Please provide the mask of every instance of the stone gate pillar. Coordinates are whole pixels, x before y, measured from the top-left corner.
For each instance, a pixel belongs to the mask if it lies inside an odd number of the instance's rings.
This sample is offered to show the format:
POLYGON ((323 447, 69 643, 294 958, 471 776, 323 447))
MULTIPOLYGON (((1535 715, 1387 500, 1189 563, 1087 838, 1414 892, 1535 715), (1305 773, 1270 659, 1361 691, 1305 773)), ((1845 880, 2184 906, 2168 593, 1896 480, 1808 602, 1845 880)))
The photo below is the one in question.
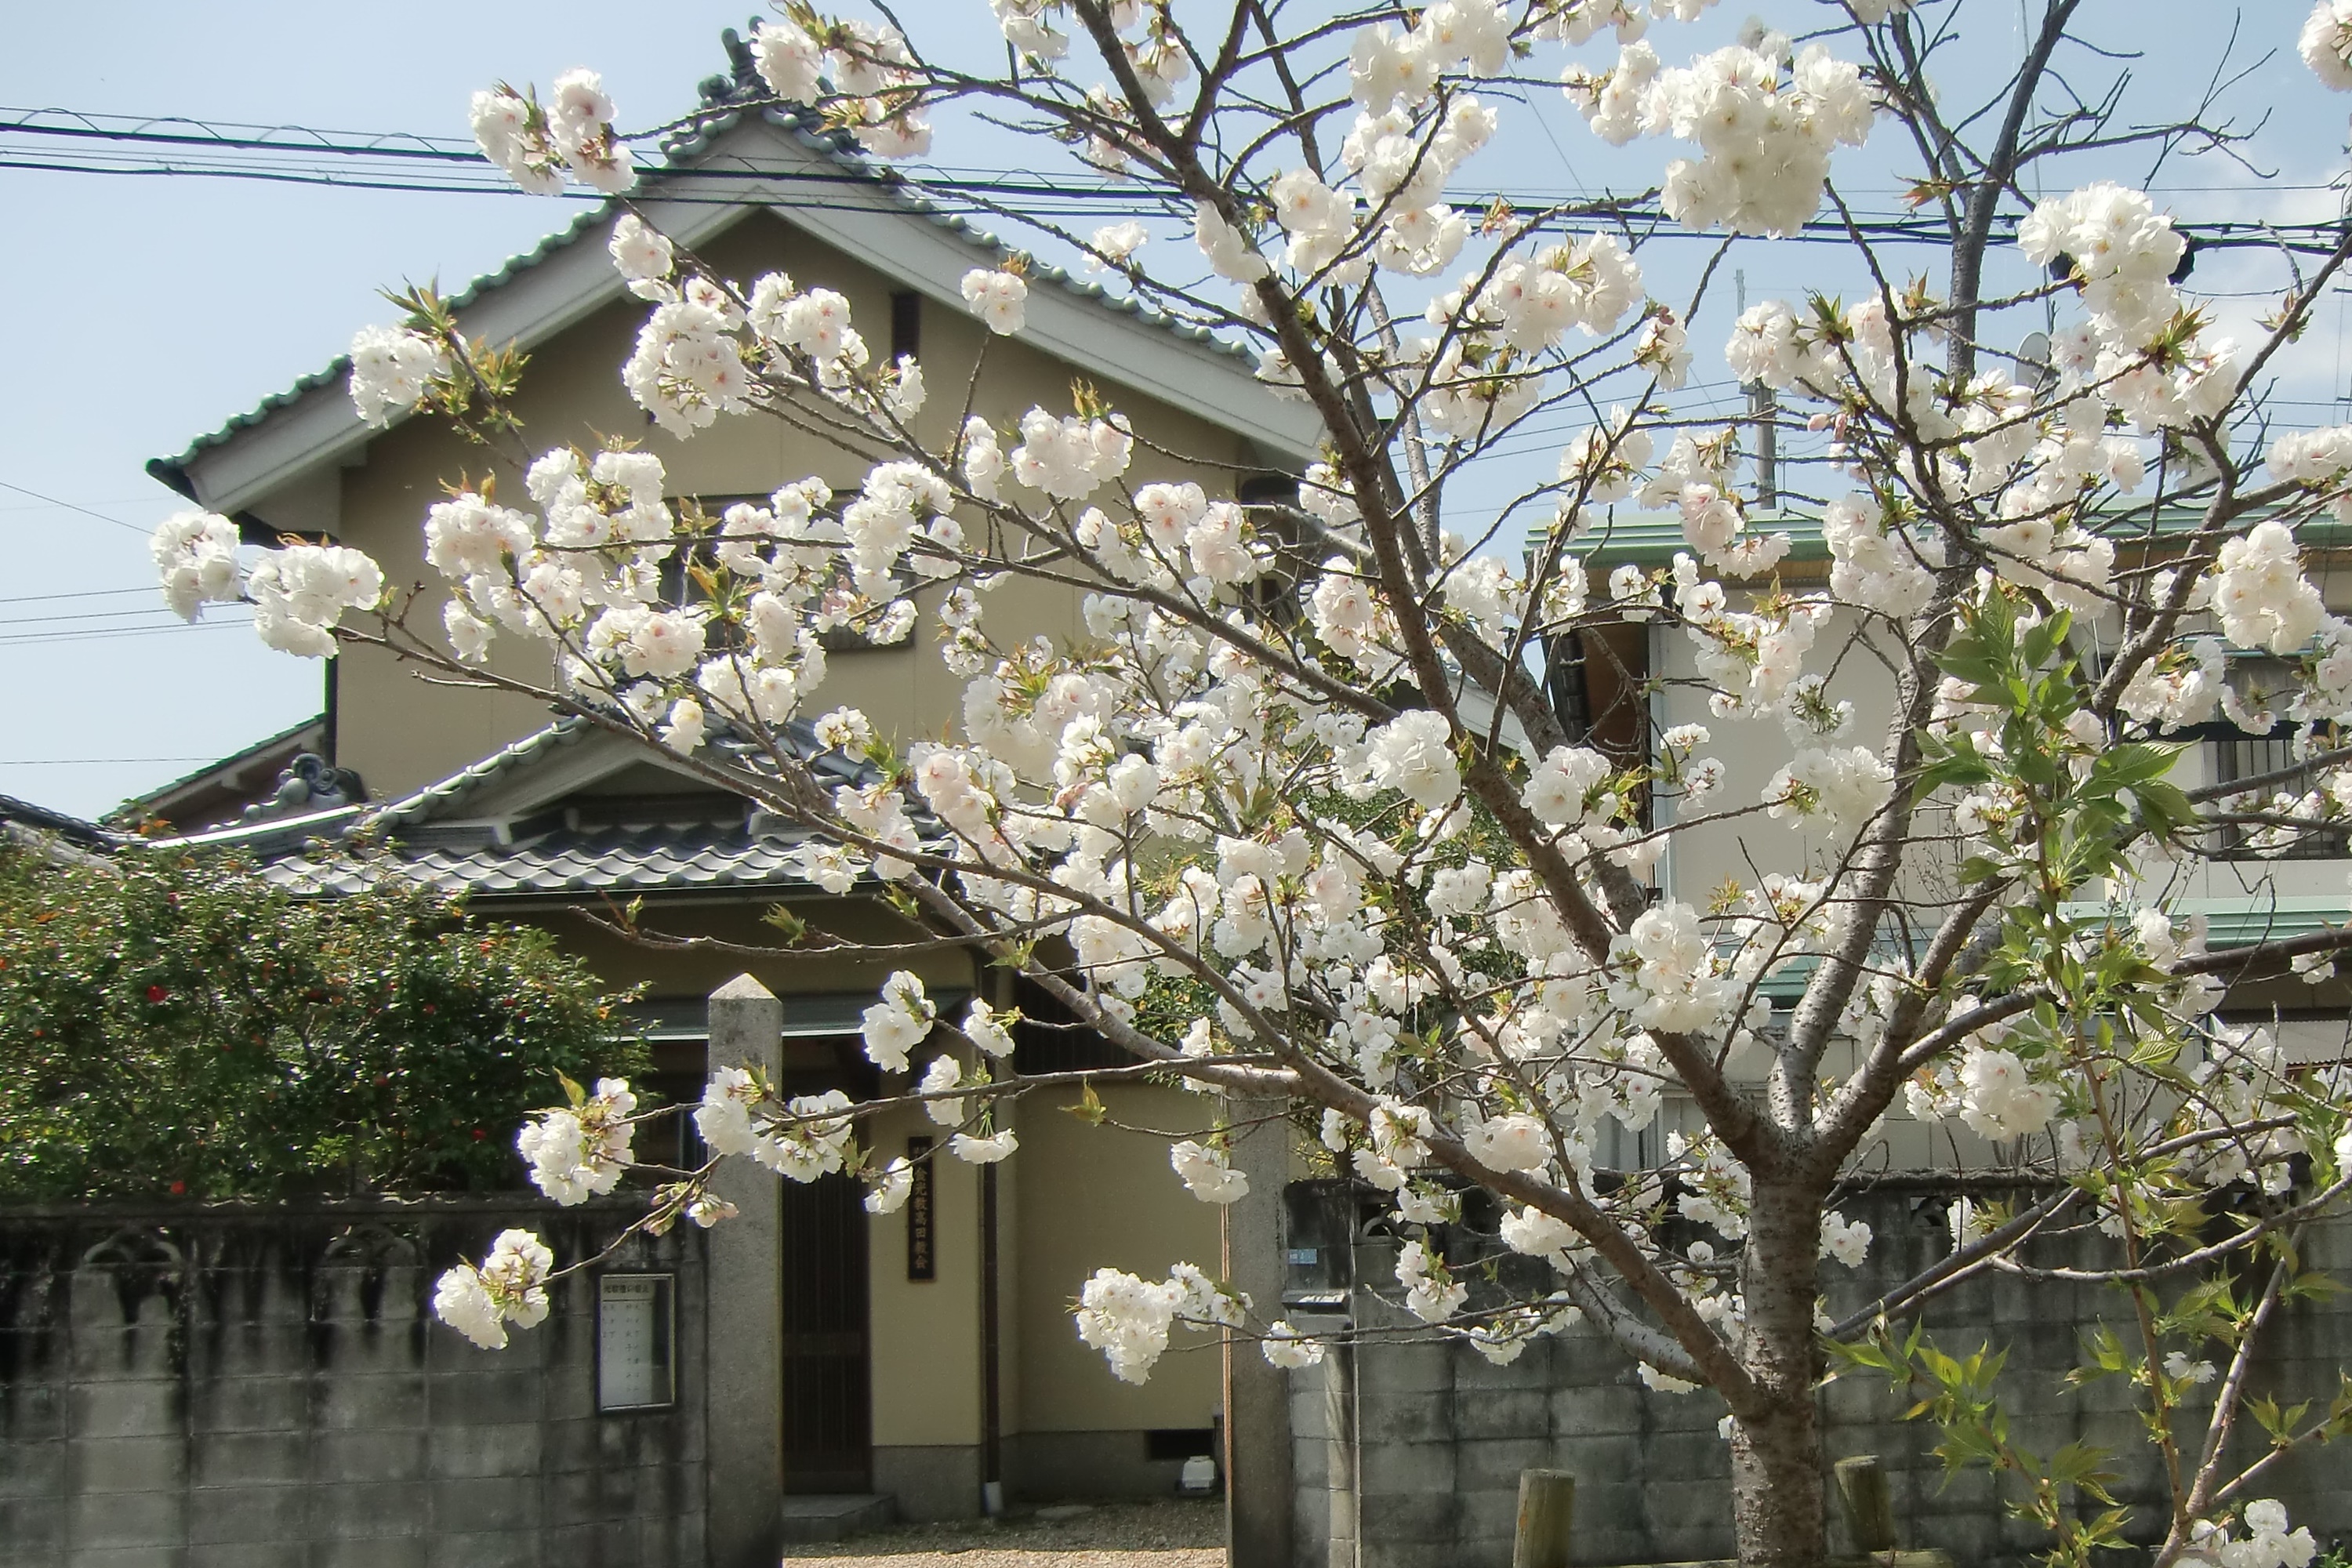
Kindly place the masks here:
MULTIPOLYGON (((782 1480, 781 1203, 777 1176, 746 1159, 730 1159, 713 1173, 710 1191, 738 1207, 739 1217, 718 1224, 708 1234, 708 1301, 705 1391, 708 1561, 711 1568, 773 1568, 779 1558, 782 1480)), ((708 1068, 734 1065, 775 1073, 780 1067, 782 1005, 757 979, 744 973, 713 993, 709 1001, 708 1068)))
MULTIPOLYGON (((1227 1336, 1223 1355, 1224 1461, 1231 1568, 1292 1568, 1293 1464, 1288 1373, 1267 1363, 1254 1339, 1227 1336)), ((1282 1296, 1286 1277, 1283 1194, 1288 1177, 1291 1134, 1284 1099, 1227 1099, 1226 1116, 1236 1131, 1228 1161, 1249 1178, 1247 1194, 1222 1210, 1222 1268, 1227 1282, 1249 1295, 1259 1319, 1269 1321, 1283 1315, 1282 1296)))

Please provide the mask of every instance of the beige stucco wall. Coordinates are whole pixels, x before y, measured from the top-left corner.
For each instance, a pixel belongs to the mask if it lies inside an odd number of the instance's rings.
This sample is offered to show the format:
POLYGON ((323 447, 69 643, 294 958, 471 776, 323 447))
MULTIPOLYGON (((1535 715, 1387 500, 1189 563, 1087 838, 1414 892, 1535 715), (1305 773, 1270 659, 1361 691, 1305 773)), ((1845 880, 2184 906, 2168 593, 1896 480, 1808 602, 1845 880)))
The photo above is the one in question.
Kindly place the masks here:
MULTIPOLYGON (((1011 1118, 1022 1146, 998 1168, 1003 1435, 1208 1426, 1219 1398, 1220 1353, 1213 1337, 1181 1332, 1148 1384, 1138 1387, 1113 1378, 1100 1354, 1077 1341, 1070 1309, 1094 1269, 1110 1266, 1156 1279, 1180 1259, 1217 1270, 1217 1212, 1190 1197, 1167 1165, 1164 1142, 1112 1128, 1090 1128, 1062 1110, 1075 1095, 1027 1097, 1011 1118)), ((870 1234, 874 1437, 877 1447, 931 1447, 978 1443, 982 1434, 979 1168, 945 1157, 935 1163, 936 1280, 906 1279, 906 1212, 873 1220, 870 1234)), ((1113 1121, 1178 1130, 1196 1130, 1207 1121, 1201 1101, 1178 1090, 1110 1087, 1100 1091, 1113 1121)), ((876 1121, 874 1144, 886 1157, 904 1153, 908 1137, 942 1132, 919 1113, 902 1110, 876 1121)))
MULTIPOLYGON (((982 1440, 982 1357, 980 1170, 964 1162, 942 1155, 933 1160, 935 1279, 912 1282, 906 1278, 907 1211, 869 1221, 869 1334, 874 1443, 877 1447, 976 1445, 982 1440)), ((911 1110, 877 1118, 871 1133, 875 1148, 885 1156, 903 1155, 909 1134, 944 1139, 945 1131, 911 1110)), ((1025 1149, 1004 1163, 1009 1167, 1027 1160, 1025 1149)))
POLYGON ((1024 1432, 1202 1427, 1209 1425, 1219 1400, 1221 1354, 1215 1336, 1178 1330, 1150 1381, 1139 1386, 1113 1379, 1100 1352, 1078 1342, 1068 1314, 1086 1281, 1098 1268, 1116 1268, 1149 1279, 1163 1278, 1176 1261, 1194 1262, 1214 1276, 1220 1271, 1218 1210, 1192 1197, 1168 1164, 1168 1140, 1123 1128, 1146 1128, 1180 1136, 1213 1124, 1215 1102, 1176 1089, 1106 1085, 1097 1090, 1108 1111, 1102 1125, 1090 1125, 1066 1111, 1081 1098, 1076 1090, 1029 1095, 1021 1108, 1020 1279, 1007 1315, 1020 1329, 1023 1354, 1019 1383, 1024 1432))
MULTIPOLYGON (((617 379, 647 307, 625 300, 594 313, 533 352, 517 406, 524 424, 521 450, 487 453, 428 417, 413 418, 371 441, 358 464, 341 471, 343 539, 374 554, 395 584, 425 584, 413 625, 438 645, 441 580, 422 561, 422 523, 426 509, 462 479, 492 474, 509 504, 527 505, 519 460, 567 440, 593 448, 600 435, 635 439, 664 460, 673 496, 757 497, 812 474, 846 493, 858 488, 866 465, 780 419, 761 415, 730 417, 682 442, 654 428, 617 379)), ((388 655, 362 648, 343 656, 340 677, 339 760, 360 772, 376 798, 395 797, 448 774, 546 721, 543 709, 519 696, 429 686, 388 655)), ((927 300, 921 310, 920 352, 929 397, 914 427, 927 447, 947 448, 966 405, 1007 427, 1033 405, 1067 412, 1073 370, 1018 341, 993 337, 961 310, 927 300)), ((836 654, 807 712, 854 703, 898 738, 940 737, 959 714, 961 684, 940 665, 932 635, 936 590, 921 601, 926 615, 910 646, 836 654)), ((802 286, 841 291, 877 360, 889 349, 890 290, 879 275, 763 212, 754 212, 701 248, 720 273, 743 279, 783 268, 802 286)), ((1097 374, 1096 382, 1162 454, 1139 447, 1129 481, 1186 477, 1229 494, 1236 476, 1265 471, 1241 438, 1192 415, 1118 389, 1097 374)), ((1012 583, 989 596, 985 624, 1004 639, 1080 635, 1076 593, 1053 584, 1012 583)), ((491 668, 520 679, 543 681, 549 667, 538 648, 501 637, 491 668)), ((1248 384, 1246 369, 1235 365, 1236 388, 1248 384)))
MULTIPOLYGON (((1220 1399, 1220 1352, 1213 1337, 1180 1331, 1150 1383, 1139 1387, 1115 1380, 1100 1354, 1077 1341, 1069 1311, 1094 1269, 1110 1266, 1157 1279, 1180 1260, 1219 1272, 1219 1211, 1192 1198, 1167 1164, 1167 1140, 1128 1129, 1150 1128, 1181 1137, 1213 1124, 1215 1102, 1172 1089, 1115 1084, 1099 1086, 1107 1121, 1094 1127, 1067 1113, 1077 1090, 1040 1091, 1021 1100, 1009 1117, 1021 1148, 999 1167, 1000 1383, 1003 1434, 1206 1427, 1220 1399)), ((936 1279, 906 1279, 906 1213, 869 1221, 869 1302, 874 1441, 877 1447, 929 1447, 978 1444, 982 1438, 981 1212, 979 1168, 944 1155, 935 1160, 936 1279)), ((954 948, 885 960, 659 951, 623 940, 560 910, 530 913, 614 984, 649 981, 659 996, 703 995, 747 968, 781 996, 874 991, 893 966, 914 969, 934 991, 974 985, 971 958, 954 948)), ((665 933, 757 945, 772 935, 751 904, 650 904, 646 924, 665 933)), ((842 935, 879 942, 907 934, 889 911, 865 902, 814 898, 793 901, 803 918, 842 935)), ((883 1160, 904 1154, 910 1134, 944 1139, 946 1131, 909 1108, 875 1118, 865 1136, 883 1160)))

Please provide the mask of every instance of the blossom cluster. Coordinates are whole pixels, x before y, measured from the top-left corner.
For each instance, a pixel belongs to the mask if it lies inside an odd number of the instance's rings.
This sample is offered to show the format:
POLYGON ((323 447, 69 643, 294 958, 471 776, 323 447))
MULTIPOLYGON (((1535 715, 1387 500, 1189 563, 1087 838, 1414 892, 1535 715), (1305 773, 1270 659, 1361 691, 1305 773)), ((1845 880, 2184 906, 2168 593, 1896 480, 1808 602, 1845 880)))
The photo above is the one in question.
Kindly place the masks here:
POLYGON ((484 155, 525 191, 551 195, 561 193, 567 175, 609 195, 630 190, 636 181, 630 148, 614 132, 614 105, 604 90, 600 75, 590 69, 572 69, 556 77, 545 104, 503 87, 475 92, 471 107, 471 127, 484 155))
POLYGON ((531 1233, 517 1228, 500 1232, 482 1265, 462 1263, 444 1272, 436 1282, 433 1305, 436 1316, 486 1350, 503 1348, 508 1342, 508 1324, 529 1329, 545 1320, 551 1305, 545 1284, 554 1263, 551 1252, 531 1233))
POLYGON ((974 269, 964 274, 960 289, 969 308, 997 335, 1011 335, 1020 331, 1025 321, 1025 304, 1028 291, 1025 280, 1013 272, 994 269, 974 269))
MULTIPOLYGON (((334 650, 333 632, 346 611, 375 609, 383 601, 387 588, 381 568, 365 553, 343 545, 291 545, 265 554, 246 575, 243 595, 253 604, 255 631, 264 644, 278 650, 312 658, 325 657, 334 650)), ((203 553, 219 531, 210 527, 193 548, 198 565, 198 590, 204 588, 203 553)))
POLYGON ((2185 240, 2144 193, 2109 183, 2100 183, 2039 204, 2019 225, 2018 246, 2028 260, 2045 267, 2064 258, 2081 289, 2085 306, 2116 346, 2139 346, 2174 315, 2179 301, 2169 281, 2185 251, 2185 240))
POLYGON ((592 1093, 570 1107, 541 1113, 520 1131, 516 1143, 535 1185, 558 1203, 568 1205, 613 1191, 629 1165, 634 1128, 631 1118, 638 1100, 625 1079, 601 1079, 592 1093))
POLYGON ((2305 63, 2324 84, 2336 90, 2352 90, 2352 6, 2344 0, 2318 0, 2306 18, 2298 39, 2298 49, 2305 63))
POLYGON ((1113 1373, 1124 1381, 1142 1384, 1168 1344, 1171 1330, 1179 1324, 1194 1331, 1243 1325, 1252 1306, 1247 1298, 1217 1284, 1192 1264, 1177 1263, 1164 1280, 1152 1282, 1115 1268, 1099 1268, 1083 1288, 1074 1319, 1080 1341, 1104 1352, 1113 1373))
POLYGON ((240 539, 236 523, 215 513, 184 510, 165 520, 151 536, 150 546, 167 608, 185 620, 195 621, 205 603, 230 601, 238 595, 240 572, 236 553, 240 539))
POLYGON ((897 27, 848 19, 832 23, 820 37, 790 17, 759 22, 749 42, 756 70, 772 92, 787 102, 813 106, 823 102, 845 119, 860 145, 870 154, 891 159, 920 157, 929 150, 932 128, 923 115, 915 59, 897 27))
POLYGON ((446 353, 429 338, 405 329, 372 326, 356 332, 348 352, 352 366, 348 387, 361 418, 371 425, 385 425, 393 415, 414 407, 424 396, 434 379, 448 371, 446 353))
POLYGON ((844 1113, 853 1108, 848 1097, 838 1089, 786 1100, 782 1118, 763 1119, 753 1115, 771 1096, 767 1086, 746 1068, 724 1065, 714 1071, 693 1117, 703 1144, 715 1154, 747 1156, 790 1180, 805 1183, 844 1170, 852 1154, 853 1123, 844 1113))
MULTIPOLYGON (((1998 1026, 1971 1040, 1957 1058, 1945 1058, 1917 1072, 1905 1089, 1906 1107, 1914 1117, 1923 1121, 1958 1120, 1980 1136, 2003 1142, 2038 1133, 2049 1126, 2064 1103, 2058 1087, 2044 1077, 2039 1078, 2020 1056, 1998 1044, 2010 1031, 1998 1026)), ((2044 1061, 2044 1074, 2053 1064, 2044 1061)))
POLYGON ((1717 1027, 1738 997, 1738 989, 1718 972, 1717 958, 1701 930, 1696 910, 1677 900, 1666 900, 1643 912, 1616 942, 1612 957, 1621 966, 1612 983, 1612 1001, 1624 1009, 1630 1022, 1637 1027, 1675 1033, 1706 1031, 1717 1027))
POLYGON ((1661 200, 1669 216, 1692 228, 1727 228, 1735 233, 1787 236, 1798 232, 1818 209, 1834 148, 1864 142, 1878 108, 1856 65, 1834 58, 1818 43, 1790 55, 1787 39, 1775 36, 1719 49, 1683 68, 1666 68, 1647 42, 1629 42, 1612 70, 1597 74, 1572 67, 1564 79, 1565 91, 1601 138, 1620 146, 1643 134, 1666 134, 1699 144, 1701 157, 1675 161, 1667 169, 1661 200))
POLYGON ((2318 1545, 2307 1525, 2289 1531, 2287 1510, 2276 1500, 2263 1499, 2245 1503, 2234 1531, 2227 1521, 2200 1521, 2193 1527, 2192 1549, 2225 1568, 2308 1568, 2318 1554, 2318 1545))
POLYGON ((937 1006, 929 1000, 919 978, 906 971, 894 972, 882 986, 880 1001, 866 1009, 861 1023, 865 1052, 870 1061, 886 1073, 903 1073, 908 1069, 908 1053, 929 1035, 937 1016, 937 1006))
POLYGON ((1247 1173, 1231 1169, 1225 1150, 1186 1138, 1171 1144, 1170 1163, 1190 1192, 1203 1202, 1227 1206, 1247 1195, 1249 1189, 1247 1173))

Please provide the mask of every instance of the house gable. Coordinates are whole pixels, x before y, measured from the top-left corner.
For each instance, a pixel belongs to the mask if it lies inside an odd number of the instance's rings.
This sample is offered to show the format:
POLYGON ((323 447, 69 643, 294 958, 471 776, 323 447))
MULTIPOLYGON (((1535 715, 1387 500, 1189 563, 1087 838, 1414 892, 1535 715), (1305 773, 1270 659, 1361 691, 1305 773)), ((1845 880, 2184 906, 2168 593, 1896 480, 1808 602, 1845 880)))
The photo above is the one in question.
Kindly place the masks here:
MULTIPOLYGON (((769 211, 797 230, 860 261, 897 288, 962 311, 960 279, 972 267, 998 265, 1007 253, 992 237, 933 207, 912 185, 845 151, 835 133, 812 132, 796 114, 741 109, 671 145, 668 166, 650 173, 634 205, 688 249, 703 247, 754 212, 769 211)), ((1246 353, 1050 268, 1036 268, 1021 342, 1086 374, 1186 410, 1257 447, 1267 465, 1296 468, 1312 457, 1319 428, 1310 409, 1279 398, 1253 376, 1246 353)), ((270 530, 333 532, 333 466, 355 461, 380 431, 361 422, 343 387, 349 362, 340 359, 170 457, 151 461, 150 474, 205 506, 270 530)), ((467 335, 532 350, 626 294, 602 242, 619 206, 606 201, 452 299, 467 335)))
MULTIPOLYGON (((1003 249, 799 115, 741 104, 739 86, 712 90, 713 119, 648 174, 635 203, 722 277, 748 279, 776 269, 846 296, 878 354, 902 322, 913 326, 933 393, 913 432, 931 450, 950 443, 966 408, 1005 425, 1034 406, 1066 407, 1075 380, 1100 385, 1155 441, 1152 479, 1194 479, 1215 490, 1255 474, 1297 471, 1314 450, 1314 416, 1258 382, 1246 353, 1047 268, 1034 268, 1024 331, 995 338, 962 305, 960 284, 967 269, 1001 263, 1003 249)), ((468 336, 520 345, 533 359, 513 406, 532 448, 635 439, 665 462, 670 493, 719 506, 814 474, 840 490, 861 483, 868 462, 787 421, 729 418, 685 441, 650 425, 617 375, 646 313, 614 269, 604 243, 616 205, 606 202, 451 300, 468 336)), ((399 418, 389 430, 362 425, 347 397, 341 362, 151 468, 258 540, 284 532, 328 536, 368 552, 399 587, 435 584, 418 524, 449 483, 481 479, 486 456, 436 418, 399 418)), ((547 648, 525 638, 499 637, 488 668, 512 686, 425 680, 395 653, 347 647, 330 667, 333 764, 358 773, 377 802, 425 789, 546 724, 547 648)), ((837 647, 811 711, 855 706, 898 742, 952 732, 964 688, 919 636, 893 646, 837 647)), ((989 595, 990 622, 1024 637, 1084 637, 1081 595, 1066 584, 1021 579, 989 595)), ((428 587, 417 626, 438 608, 428 587)))

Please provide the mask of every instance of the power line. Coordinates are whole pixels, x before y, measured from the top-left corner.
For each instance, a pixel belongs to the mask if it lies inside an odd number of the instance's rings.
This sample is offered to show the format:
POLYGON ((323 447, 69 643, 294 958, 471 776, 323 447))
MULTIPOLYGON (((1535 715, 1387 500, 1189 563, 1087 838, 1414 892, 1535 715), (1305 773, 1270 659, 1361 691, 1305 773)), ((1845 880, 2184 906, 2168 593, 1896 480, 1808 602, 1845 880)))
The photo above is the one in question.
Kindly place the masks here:
POLYGON ((166 616, 176 621, 180 618, 161 603, 138 608, 30 616, 19 617, 0 617, 0 629, 47 624, 87 625, 91 623, 166 616))
POLYGON ((101 590, 75 591, 54 594, 0 597, 0 605, 116 597, 136 595, 152 595, 159 591, 154 584, 138 587, 101 590))
POLYGON ((277 150, 337 149, 362 142, 366 151, 382 156, 455 160, 480 156, 479 149, 470 139, 411 132, 373 132, 325 130, 292 124, 267 125, 247 122, 211 121, 181 116, 141 117, 89 112, 54 107, 29 109, 0 106, 0 116, 16 117, 0 123, 0 130, 72 139, 84 138, 158 143, 277 150))
POLYGON ((31 759, 0 760, 0 767, 111 765, 154 764, 159 763, 178 764, 215 761, 219 759, 205 756, 79 759, 31 759))
MULTIPOLYGON (((45 155, 0 154, 0 167, 71 173, 217 178, 434 194, 522 195, 466 142, 410 133, 340 132, 299 126, 262 127, 214 122, 0 109, 0 137, 64 140, 68 146, 45 155), (113 146, 189 148, 193 155, 175 162, 114 152, 113 146), (339 171, 318 159, 343 162, 351 172, 339 171), (371 159, 391 166, 368 169, 371 159)), ((650 171, 656 181, 684 174, 698 182, 779 184, 797 188, 880 186, 927 199, 937 206, 1021 221, 1111 216, 1175 216, 1165 201, 1107 181, 1084 182, 938 166, 913 174, 885 166, 770 167, 712 160, 688 168, 650 171)), ((2241 219, 2176 220, 2176 226, 2221 248, 2263 246, 2318 254, 2333 248, 2342 223, 2270 224, 2241 219)), ((1856 224, 1864 237, 1887 243, 1945 244, 1933 214, 1895 214, 1862 217, 1856 224)), ((1654 237, 1718 237, 1683 234, 1651 203, 1584 202, 1561 216, 1660 226, 1654 237)), ((1538 188, 1455 195, 1457 204, 1475 208, 1502 201, 1523 209, 1560 205, 1558 195, 1538 188)), ((1852 237, 1843 219, 1821 219, 1793 238, 1844 244, 1852 237)), ((662 200, 734 205, 741 197, 662 191, 662 200)), ((869 204, 796 196, 793 205, 816 209, 865 207, 869 204)), ((594 192, 566 187, 572 200, 602 201, 594 192)), ((2008 239, 2014 216, 2003 220, 1998 238, 2008 239)))
MULTIPOLYGON (((409 132, 356 132, 284 124, 205 121, 179 116, 144 117, 88 112, 55 107, 37 109, 0 106, 0 134, 278 153, 371 157, 457 165, 494 174, 474 140, 409 132)), ((986 166, 925 163, 910 166, 929 172, 919 179, 902 174, 898 166, 877 164, 866 170, 750 170, 739 177, 792 177, 828 183, 859 184, 903 179, 923 185, 1059 195, 1076 191, 1114 195, 1126 184, 1097 175, 1076 181, 1038 179, 1034 184, 986 166)), ((2247 184, 2165 184, 2147 187, 2149 194, 2231 194, 2252 188, 2247 184)), ((1532 201, 1590 195, 1571 170, 1571 186, 1529 187, 1518 194, 1532 201)), ((2336 190, 2333 182, 2261 183, 2264 193, 2336 190)), ((1906 197, 1908 186, 1848 186, 1849 193, 1906 197)), ((665 131, 624 134, 623 141, 644 142, 670 133, 665 131)), ((725 174, 724 165, 693 172, 725 174)))
MULTIPOLYGON (((509 184, 429 183, 422 181, 347 177, 331 172, 71 163, 0 156, 0 169, 158 177, 223 178, 350 190, 514 196, 525 194, 509 184)), ((2271 224, 2242 220, 2176 220, 2173 226, 2215 250, 2262 249, 2318 258, 2333 253, 2343 233, 2339 223, 2271 224)), ((1171 216, 1166 205, 1125 193, 1105 192, 1103 205, 1013 207, 1002 203, 953 203, 938 200, 943 186, 908 181, 901 188, 926 197, 941 216, 974 216, 1040 225, 1053 220, 1171 216)), ((1948 247, 1948 237, 1937 231, 1936 219, 1887 216, 1847 223, 1841 219, 1815 219, 1777 242, 1844 247, 1855 239, 1881 246, 1948 247)), ((1724 234, 1680 228, 1653 204, 1628 203, 1593 209, 1570 208, 1554 215, 1555 224, 1619 222, 1643 230, 1643 242, 1677 241, 1721 244, 1724 234)), ((770 206, 787 210, 869 212, 867 203, 662 191, 656 199, 677 205, 770 206)), ((791 181, 808 176, 793 171, 733 171, 725 176, 763 181, 791 181)), ((2016 216, 1997 220, 1990 240, 2003 245, 2014 239, 2016 216)), ((605 200, 594 193, 566 188, 562 196, 591 203, 605 200)), ((1465 195, 1458 203, 1474 209, 1499 197, 1465 195)), ((696 170, 695 178, 711 176, 716 171, 696 170)), ((1087 194, 1065 191, 1064 198, 1087 194)))
POLYGON ((0 480, 0 488, 52 506, 73 511, 133 532, 144 538, 150 536, 151 531, 75 503, 59 500, 7 481, 0 480))
POLYGON ((34 633, 20 635, 0 635, 0 646, 15 646, 128 638, 228 629, 250 629, 251 621, 223 619, 152 627, 121 627, 86 632, 34 633))
MULTIPOLYGON (((121 498, 105 498, 82 504, 100 506, 117 504, 134 505, 151 503, 155 498, 152 493, 121 498)), ((0 503, 0 513, 37 510, 52 503, 41 502, 0 503)))

